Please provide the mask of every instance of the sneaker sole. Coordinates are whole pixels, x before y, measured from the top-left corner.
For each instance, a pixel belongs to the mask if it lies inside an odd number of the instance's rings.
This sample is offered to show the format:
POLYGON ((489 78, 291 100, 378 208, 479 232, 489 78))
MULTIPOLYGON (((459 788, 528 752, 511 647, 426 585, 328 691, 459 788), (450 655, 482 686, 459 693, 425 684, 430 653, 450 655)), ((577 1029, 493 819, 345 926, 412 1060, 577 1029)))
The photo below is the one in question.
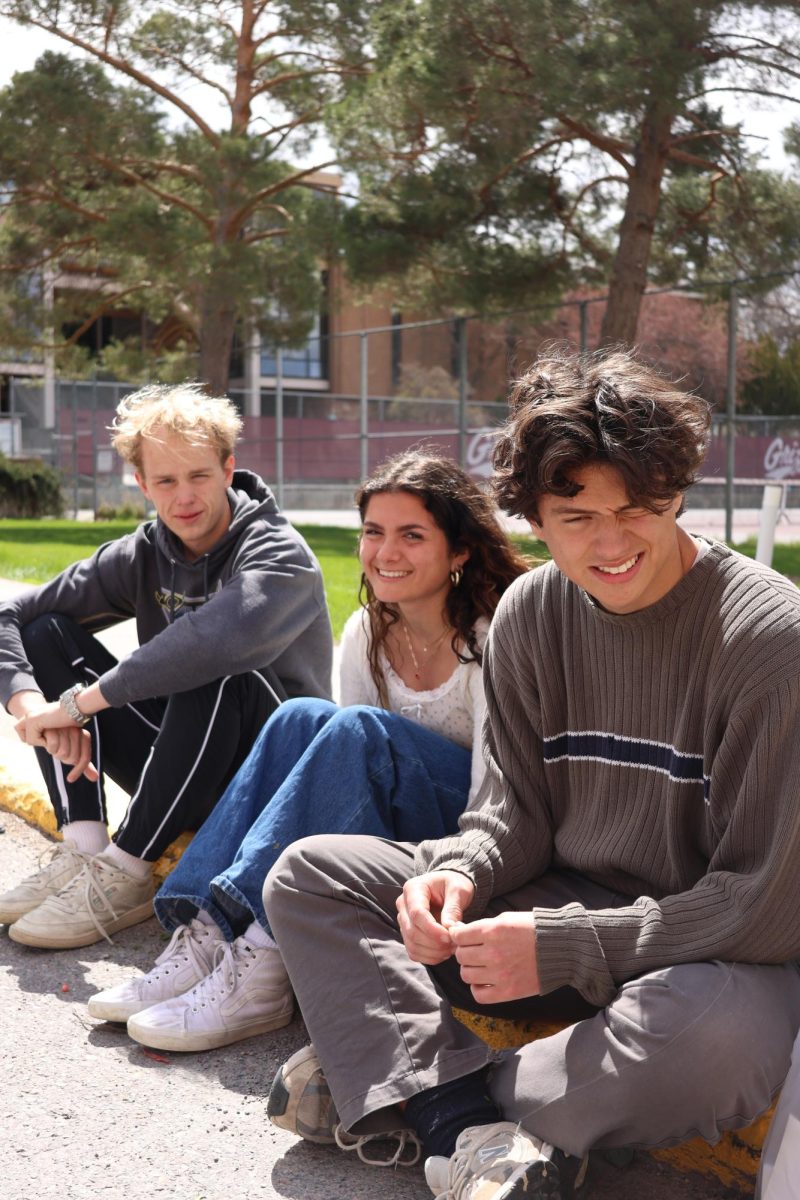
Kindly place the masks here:
MULTIPOLYGON (((79 948, 91 945, 103 940, 103 934, 94 929, 81 934, 71 935, 46 934, 20 927, 17 923, 10 926, 9 935, 11 939, 21 944, 44 949, 64 949, 79 948)), ((145 904, 139 906, 104 927, 106 934, 110 935, 142 922, 153 916, 152 899, 145 904)))
POLYGON ((128 1021, 128 1034, 134 1040, 147 1047, 160 1050, 183 1052, 199 1052, 221 1048, 245 1039, 270 1032, 290 1024, 295 1014, 293 1008, 277 1016, 251 1023, 237 1030, 225 1030, 218 1033, 173 1033, 145 1028, 137 1030, 135 1016, 128 1021))
POLYGON ((336 1145, 334 1134, 311 1134, 307 1132, 301 1133, 298 1128, 296 1106, 291 1103, 291 1092, 281 1068, 276 1075, 271 1086, 267 1104, 267 1116, 271 1123, 300 1137, 307 1141, 323 1145, 336 1145))
MULTIPOLYGON (((506 1185, 499 1190, 486 1192, 496 1200, 563 1200, 558 1169, 549 1164, 538 1162, 527 1166, 517 1178, 509 1180, 506 1185)), ((482 1194, 480 1190, 475 1195, 475 1200, 479 1200, 482 1194)), ((497 1184, 489 1184, 496 1189, 497 1184)))

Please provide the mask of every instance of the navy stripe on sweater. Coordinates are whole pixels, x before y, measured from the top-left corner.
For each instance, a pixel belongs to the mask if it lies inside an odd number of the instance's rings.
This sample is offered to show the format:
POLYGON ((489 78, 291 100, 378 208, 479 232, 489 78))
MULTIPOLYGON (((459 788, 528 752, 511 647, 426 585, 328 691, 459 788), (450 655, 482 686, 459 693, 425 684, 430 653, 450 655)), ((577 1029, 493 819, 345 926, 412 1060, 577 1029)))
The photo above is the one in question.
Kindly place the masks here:
POLYGON ((565 761, 598 761, 662 772, 678 783, 702 783, 706 802, 708 798, 710 779, 704 774, 702 755, 692 754, 678 750, 670 744, 646 739, 636 739, 614 734, 594 731, 580 733, 567 731, 543 739, 545 763, 565 761))

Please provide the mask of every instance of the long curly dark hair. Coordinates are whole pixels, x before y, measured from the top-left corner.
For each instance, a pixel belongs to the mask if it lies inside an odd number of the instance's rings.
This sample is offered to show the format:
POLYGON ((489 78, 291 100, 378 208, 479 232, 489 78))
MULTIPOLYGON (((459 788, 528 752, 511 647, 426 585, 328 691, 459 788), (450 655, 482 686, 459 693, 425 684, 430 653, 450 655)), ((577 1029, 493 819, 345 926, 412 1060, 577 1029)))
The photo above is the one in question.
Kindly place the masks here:
MULTIPOLYGON (((452 648, 461 662, 482 661, 474 630, 478 617, 491 618, 504 591, 515 578, 529 569, 532 563, 510 543, 498 521, 494 505, 460 466, 450 459, 427 450, 410 450, 397 455, 383 463, 356 492, 355 500, 363 523, 370 498, 378 494, 402 492, 418 497, 446 538, 450 550, 455 553, 469 551, 459 585, 451 587, 445 600, 445 616, 453 631, 452 648), (466 654, 458 649, 459 644, 466 648, 466 654)), ((390 629, 401 618, 397 609, 377 599, 362 572, 359 600, 369 615, 369 665, 382 705, 388 703, 384 676, 379 663, 379 655, 390 629)))

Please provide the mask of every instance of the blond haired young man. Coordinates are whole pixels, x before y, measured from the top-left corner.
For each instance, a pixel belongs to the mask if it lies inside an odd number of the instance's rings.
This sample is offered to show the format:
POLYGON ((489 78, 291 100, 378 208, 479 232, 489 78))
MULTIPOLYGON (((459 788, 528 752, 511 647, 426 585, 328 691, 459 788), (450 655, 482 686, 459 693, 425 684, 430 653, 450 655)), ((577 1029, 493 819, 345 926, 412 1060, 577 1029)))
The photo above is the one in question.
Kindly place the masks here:
POLYGON ((246 756, 263 722, 284 697, 329 695, 332 641, 320 567, 306 544, 279 511, 268 488, 256 474, 235 470, 234 449, 242 421, 229 399, 206 396, 196 385, 146 387, 122 400, 115 415, 113 443, 121 457, 134 465, 137 483, 158 514, 132 533, 102 546, 90 559, 73 564, 49 583, 0 605, 0 698, 15 718, 20 739, 35 747, 64 840, 43 870, 0 897, 0 917, 16 941, 48 949, 87 945, 150 916, 153 887, 151 865, 181 830, 199 827, 246 756), (139 647, 118 663, 92 634, 130 616, 136 618, 139 647), (111 845, 108 841, 103 771, 131 793, 131 802, 111 845))

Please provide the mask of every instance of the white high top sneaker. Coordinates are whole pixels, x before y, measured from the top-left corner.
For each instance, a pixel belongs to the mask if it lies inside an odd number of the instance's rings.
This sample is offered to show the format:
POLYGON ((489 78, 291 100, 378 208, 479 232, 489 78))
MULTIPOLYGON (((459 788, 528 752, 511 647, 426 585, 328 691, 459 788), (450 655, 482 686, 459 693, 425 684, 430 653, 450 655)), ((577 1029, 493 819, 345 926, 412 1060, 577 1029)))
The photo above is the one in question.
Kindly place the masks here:
POLYGON ((180 1051, 199 1051, 213 1049, 285 1026, 292 1020, 294 1000, 290 982, 277 947, 254 946, 242 935, 232 943, 223 942, 216 949, 214 970, 186 994, 151 1007, 130 1018, 127 1026, 129 1035, 136 1041, 156 1049, 180 1051))
POLYGON ((149 1007, 187 992, 210 972, 213 966, 216 948, 224 941, 221 929, 214 923, 206 923, 196 918, 187 925, 181 925, 173 932, 170 942, 156 960, 154 967, 146 974, 96 994, 89 999, 87 1008, 90 1015, 101 1020, 124 1023, 132 1016, 149 1007))

